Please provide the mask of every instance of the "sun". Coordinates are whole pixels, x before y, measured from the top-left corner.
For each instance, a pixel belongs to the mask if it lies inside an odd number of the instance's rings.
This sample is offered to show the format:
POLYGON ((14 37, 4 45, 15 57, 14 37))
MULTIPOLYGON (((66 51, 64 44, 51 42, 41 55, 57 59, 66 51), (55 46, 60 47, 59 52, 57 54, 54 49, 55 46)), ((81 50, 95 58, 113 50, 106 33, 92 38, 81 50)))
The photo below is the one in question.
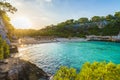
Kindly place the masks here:
POLYGON ((32 25, 30 19, 26 17, 15 17, 17 18, 13 18, 11 21, 11 22, 15 28, 20 29, 28 29, 32 27, 32 25))

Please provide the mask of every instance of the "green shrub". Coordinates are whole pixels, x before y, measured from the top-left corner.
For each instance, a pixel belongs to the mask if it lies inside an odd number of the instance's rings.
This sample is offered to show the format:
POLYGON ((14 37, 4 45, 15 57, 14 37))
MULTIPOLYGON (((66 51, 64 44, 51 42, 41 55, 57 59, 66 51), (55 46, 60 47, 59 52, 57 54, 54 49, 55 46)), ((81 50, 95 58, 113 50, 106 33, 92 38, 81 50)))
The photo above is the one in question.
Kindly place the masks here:
POLYGON ((4 59, 3 48, 3 46, 2 48, 0 44, 0 60, 3 59, 4 59))
POLYGON ((5 41, 3 41, 3 48, 4 54, 4 58, 7 58, 9 56, 9 52, 10 54, 8 43, 7 45, 5 41))
POLYGON ((0 36, 0 60, 8 57, 9 55, 9 47, 7 43, 3 40, 2 39, 0 36))
POLYGON ((54 77, 54 80, 74 80, 75 79, 77 74, 76 73, 76 69, 72 68, 68 68, 68 67, 63 66, 59 68, 61 69, 59 70, 58 70, 54 77))
POLYGON ((58 70, 54 76, 54 79, 52 80, 120 80, 120 64, 115 64, 111 62, 107 63, 106 62, 102 62, 98 63, 99 62, 90 63, 86 62, 82 67, 79 73, 76 73, 76 70, 74 68, 62 67, 58 70))

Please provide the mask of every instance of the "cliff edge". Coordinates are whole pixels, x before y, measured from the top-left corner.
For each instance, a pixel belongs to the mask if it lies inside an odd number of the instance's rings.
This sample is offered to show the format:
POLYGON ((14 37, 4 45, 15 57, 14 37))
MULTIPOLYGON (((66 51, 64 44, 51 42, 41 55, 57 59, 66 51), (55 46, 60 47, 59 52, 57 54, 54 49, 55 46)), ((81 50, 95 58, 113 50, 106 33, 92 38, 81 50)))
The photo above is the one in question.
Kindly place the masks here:
POLYGON ((0 80, 49 80, 49 78, 48 74, 43 71, 43 70, 39 68, 35 65, 27 61, 22 60, 17 58, 9 58, 5 60, 0 62, 0 80))

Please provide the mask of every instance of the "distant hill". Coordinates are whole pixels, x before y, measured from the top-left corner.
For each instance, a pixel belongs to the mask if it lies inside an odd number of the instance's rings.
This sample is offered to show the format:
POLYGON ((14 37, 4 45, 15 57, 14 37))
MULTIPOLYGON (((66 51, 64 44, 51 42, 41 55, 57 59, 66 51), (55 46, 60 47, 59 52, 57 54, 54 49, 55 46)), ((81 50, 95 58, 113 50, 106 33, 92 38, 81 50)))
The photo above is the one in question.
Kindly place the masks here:
POLYGON ((120 31, 120 12, 115 12, 115 14, 113 15, 110 14, 106 16, 94 16, 90 19, 89 19, 85 17, 83 17, 77 20, 72 19, 68 20, 67 20, 64 22, 59 23, 56 25, 51 25, 46 27, 39 30, 21 30, 23 29, 16 30, 16 34, 19 36, 34 36, 32 37, 39 36, 49 36, 64 37, 85 37, 87 35, 99 35, 103 36, 108 35, 106 36, 118 35, 118 34, 120 31))
POLYGON ((117 35, 119 33, 120 29, 120 12, 117 12, 113 15, 108 15, 103 17, 102 15, 102 17, 98 16, 93 16, 90 20, 87 18, 81 18, 77 20, 75 20, 71 19, 64 22, 60 23, 56 25, 47 26, 46 28, 40 30, 41 35, 48 35, 52 36, 51 35, 63 37, 75 37, 73 36, 79 37, 83 37, 87 35, 117 35))

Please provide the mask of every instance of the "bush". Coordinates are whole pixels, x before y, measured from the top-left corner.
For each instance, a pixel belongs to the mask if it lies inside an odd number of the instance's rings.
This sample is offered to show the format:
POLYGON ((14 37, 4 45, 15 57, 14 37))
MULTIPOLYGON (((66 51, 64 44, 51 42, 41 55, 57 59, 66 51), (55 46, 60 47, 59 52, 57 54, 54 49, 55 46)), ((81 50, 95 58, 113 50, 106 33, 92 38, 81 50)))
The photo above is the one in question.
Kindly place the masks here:
POLYGON ((111 62, 107 63, 106 62, 102 62, 98 63, 99 62, 90 63, 86 62, 82 67, 79 73, 76 73, 76 70, 74 68, 62 67, 58 70, 54 76, 54 79, 52 80, 120 80, 120 64, 115 64, 111 62))
POLYGON ((9 55, 9 47, 7 43, 3 40, 2 39, 0 36, 0 60, 8 57, 9 55))
POLYGON ((0 44, 0 60, 3 59, 4 59, 3 48, 3 46, 2 48, 0 44))
POLYGON ((59 69, 55 75, 53 80, 75 80, 77 74, 76 73, 76 69, 72 68, 67 68, 69 67, 62 66, 61 68, 60 66, 60 71, 59 69))

